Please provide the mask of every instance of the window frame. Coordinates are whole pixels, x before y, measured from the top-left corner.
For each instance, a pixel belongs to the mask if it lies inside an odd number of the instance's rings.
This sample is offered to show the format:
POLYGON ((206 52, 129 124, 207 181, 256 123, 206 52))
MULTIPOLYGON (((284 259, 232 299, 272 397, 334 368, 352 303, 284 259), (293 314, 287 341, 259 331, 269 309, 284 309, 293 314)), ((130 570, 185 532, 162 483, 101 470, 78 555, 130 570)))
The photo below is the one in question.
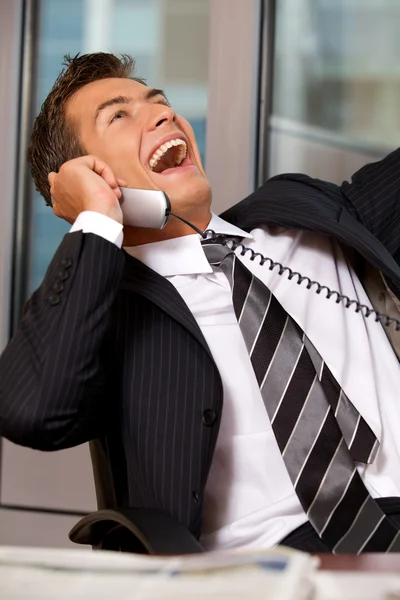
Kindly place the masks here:
MULTIPOLYGON (((0 353, 4 348, 10 337, 10 326, 13 306, 12 299, 12 288, 15 277, 15 239, 17 211, 18 169, 18 157, 20 149, 19 140, 19 120, 20 108, 18 100, 20 96, 22 47, 21 41, 24 28, 24 0, 14 0, 3 5, 0 23, 0 56, 8 58, 1 61, 0 76, 1 102, 4 109, 0 111, 0 128, 2 133, 0 137, 0 179, 2 183, 0 195, 0 343, 0 353)), ((2 439, 0 437, 0 508, 1 502, 2 439)))
POLYGON ((8 341, 10 335, 12 317, 15 310, 13 288, 18 277, 16 268, 19 264, 19 249, 23 243, 23 231, 18 227, 20 179, 19 172, 20 157, 22 152, 21 135, 24 123, 20 119, 22 113, 21 109, 22 65, 25 42, 25 35, 27 23, 27 2, 23 0, 15 0, 2 6, 2 17, 0 21, 0 51, 2 56, 8 58, 3 61, 0 71, 0 87, 2 91, 2 104, 7 110, 0 111, 0 125, 2 133, 0 140, 0 178, 2 185, 0 208, 0 222, 1 226, 0 245, 0 353, 8 341))
POLYGON ((260 145, 259 129, 260 117, 260 91, 262 87, 261 74, 264 67, 261 40, 265 30, 266 0, 210 0, 210 52, 209 75, 209 102, 207 118, 206 169, 213 193, 213 210, 217 213, 221 212, 239 201, 253 191, 258 182, 257 168, 260 145))

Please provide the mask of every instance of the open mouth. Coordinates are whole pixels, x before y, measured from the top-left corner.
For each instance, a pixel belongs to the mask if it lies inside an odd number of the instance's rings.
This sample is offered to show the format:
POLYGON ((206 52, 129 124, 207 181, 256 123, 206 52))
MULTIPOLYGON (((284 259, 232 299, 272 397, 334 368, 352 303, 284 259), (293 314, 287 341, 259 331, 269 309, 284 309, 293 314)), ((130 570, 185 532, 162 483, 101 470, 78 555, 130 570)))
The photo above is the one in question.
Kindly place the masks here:
POLYGON ((149 165, 151 170, 156 173, 162 173, 167 170, 181 166, 187 155, 187 144, 182 138, 176 138, 164 143, 154 152, 149 161, 149 165))

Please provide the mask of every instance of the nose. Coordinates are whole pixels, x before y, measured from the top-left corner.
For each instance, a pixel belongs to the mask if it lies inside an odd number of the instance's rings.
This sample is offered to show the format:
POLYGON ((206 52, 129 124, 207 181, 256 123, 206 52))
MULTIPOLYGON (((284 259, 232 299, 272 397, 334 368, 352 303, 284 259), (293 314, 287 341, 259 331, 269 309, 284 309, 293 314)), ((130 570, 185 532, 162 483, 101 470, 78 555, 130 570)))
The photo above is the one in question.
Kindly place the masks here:
POLYGON ((175 122, 176 118, 176 114, 174 110, 170 107, 165 105, 155 104, 151 106, 154 107, 153 112, 149 121, 149 131, 154 130, 163 126, 164 125, 169 125, 175 122))

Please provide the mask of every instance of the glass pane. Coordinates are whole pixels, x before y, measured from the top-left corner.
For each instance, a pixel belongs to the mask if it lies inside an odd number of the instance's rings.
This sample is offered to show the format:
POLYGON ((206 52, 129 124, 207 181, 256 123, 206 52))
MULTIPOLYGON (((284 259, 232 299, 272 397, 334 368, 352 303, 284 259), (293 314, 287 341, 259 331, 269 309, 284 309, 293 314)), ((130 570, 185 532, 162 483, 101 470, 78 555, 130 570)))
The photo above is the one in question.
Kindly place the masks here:
POLYGON ((274 116, 331 131, 368 148, 395 148, 398 144, 400 129, 400 35, 400 2, 396 0, 278 0, 277 5, 276 40, 274 75, 273 110, 274 116))
MULTIPOLYGON (((34 101, 36 114, 60 71, 64 54, 71 54, 101 51, 131 54, 136 60, 138 76, 145 78, 149 84, 164 89, 175 110, 189 120, 195 132, 203 160, 205 148, 208 89, 209 9, 209 0, 42 0, 38 2, 40 15, 37 97, 34 101)), ((29 292, 39 287, 46 268, 62 237, 70 226, 54 216, 50 208, 46 207, 43 199, 35 191, 33 197, 29 292)))

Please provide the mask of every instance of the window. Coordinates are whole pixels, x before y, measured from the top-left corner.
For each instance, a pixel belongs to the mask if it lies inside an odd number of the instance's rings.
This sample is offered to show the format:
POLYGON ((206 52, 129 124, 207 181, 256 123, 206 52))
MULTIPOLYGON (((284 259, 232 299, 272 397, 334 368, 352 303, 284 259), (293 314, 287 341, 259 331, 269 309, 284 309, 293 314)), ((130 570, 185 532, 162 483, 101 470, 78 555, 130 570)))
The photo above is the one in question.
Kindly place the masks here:
POLYGON ((275 75, 273 102, 273 113, 279 116, 337 132, 368 145, 381 146, 397 146, 400 132, 400 67, 398 59, 400 52, 400 39, 398 32, 400 21, 400 4, 395 0, 303 0, 299 2, 291 0, 280 0, 277 4, 275 75))
MULTIPOLYGON (((136 60, 138 76, 146 78, 149 84, 165 89, 169 99, 176 110, 189 120, 195 132, 203 160, 205 151, 206 133, 206 117, 208 93, 209 0, 115 0, 40 0, 39 5, 39 32, 37 64, 36 96, 33 100, 36 114, 60 71, 64 55, 100 51, 131 54, 136 60)), ((31 248, 29 255, 29 294, 39 286, 49 263, 62 237, 69 229, 68 224, 55 217, 38 193, 32 191, 31 248)))
POLYGON ((267 167, 269 174, 290 170, 305 171, 312 175, 340 181, 369 160, 377 159, 397 147, 400 133, 400 68, 399 64, 400 40, 398 33, 400 21, 400 3, 396 0, 279 0, 275 4, 275 40, 272 89, 272 108, 269 123, 269 135, 267 167))

